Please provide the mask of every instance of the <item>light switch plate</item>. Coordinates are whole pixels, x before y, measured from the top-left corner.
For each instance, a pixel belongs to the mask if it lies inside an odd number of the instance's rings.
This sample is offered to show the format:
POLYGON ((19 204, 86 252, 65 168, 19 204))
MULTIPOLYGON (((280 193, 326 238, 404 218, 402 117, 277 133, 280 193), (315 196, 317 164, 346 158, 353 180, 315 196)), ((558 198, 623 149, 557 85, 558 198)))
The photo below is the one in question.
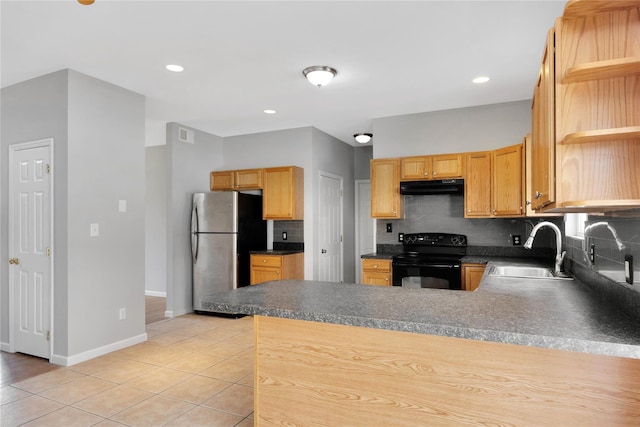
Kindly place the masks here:
POLYGON ((119 212, 126 212, 127 210, 127 201, 125 200, 119 200, 119 212))
POLYGON ((90 236, 93 237, 98 237, 99 235, 99 224, 97 223, 94 223, 90 224, 90 236))

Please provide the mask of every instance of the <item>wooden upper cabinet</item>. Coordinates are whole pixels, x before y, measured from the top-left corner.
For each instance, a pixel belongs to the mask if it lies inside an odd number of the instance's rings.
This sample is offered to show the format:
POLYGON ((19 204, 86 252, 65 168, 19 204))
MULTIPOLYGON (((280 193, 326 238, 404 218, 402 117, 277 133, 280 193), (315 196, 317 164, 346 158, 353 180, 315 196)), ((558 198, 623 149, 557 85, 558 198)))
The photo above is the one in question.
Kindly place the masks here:
POLYGON ((234 171, 214 171, 210 173, 210 187, 211 191, 232 190, 234 189, 234 171))
POLYGON ((400 160, 401 175, 400 180, 422 180, 431 178, 431 156, 416 156, 414 157, 405 157, 400 160))
POLYGON ((465 217, 516 217, 524 215, 524 153, 522 143, 493 151, 470 153, 466 155, 465 202, 465 217))
POLYGON ((258 189, 262 189, 263 187, 262 183, 263 169, 248 169, 246 170, 241 170, 235 171, 235 180, 234 184, 236 189, 244 189, 249 190, 258 189))
POLYGON ((432 156, 432 179, 463 178, 463 154, 446 154, 444 155, 438 155, 432 156))
POLYGON ((555 64, 554 50, 555 40, 555 31, 552 27, 548 33, 540 70, 534 92, 532 106, 532 137, 531 152, 532 160, 531 179, 531 194, 528 196, 533 209, 538 209, 555 202, 555 169, 555 64))
POLYGON ((371 169, 370 173, 371 185, 371 216, 374 218, 385 218, 394 219, 402 217, 402 199, 399 190, 400 162, 398 159, 373 159, 370 164, 371 169))
POLYGON ((637 41, 640 33, 640 9, 638 1, 573 1, 567 4, 563 17, 557 20, 555 28, 556 62, 556 186, 556 202, 544 210, 555 212, 604 212, 612 210, 636 208, 640 206, 640 108, 640 45, 637 41))
POLYGON ((300 220, 304 219, 304 172, 302 168, 293 166, 285 167, 268 168, 263 170, 263 219, 284 220, 300 220))
POLYGON ((492 152, 482 152, 470 153, 466 155, 465 194, 465 217, 486 217, 491 215, 492 163, 492 152))
POLYGON ((400 166, 401 170, 400 179, 404 181, 411 180, 425 180, 436 179, 459 178, 463 176, 463 154, 445 154, 443 155, 406 157, 400 159, 400 166))
POLYGON ((495 216, 506 216, 511 217, 524 215, 525 211, 524 206, 524 157, 523 144, 516 145, 496 150, 493 153, 493 172, 492 195, 492 214, 495 216))
POLYGON ((210 187, 211 191, 230 190, 257 190, 262 189, 262 179, 263 169, 246 169, 244 170, 218 171, 211 172, 210 177, 210 187))

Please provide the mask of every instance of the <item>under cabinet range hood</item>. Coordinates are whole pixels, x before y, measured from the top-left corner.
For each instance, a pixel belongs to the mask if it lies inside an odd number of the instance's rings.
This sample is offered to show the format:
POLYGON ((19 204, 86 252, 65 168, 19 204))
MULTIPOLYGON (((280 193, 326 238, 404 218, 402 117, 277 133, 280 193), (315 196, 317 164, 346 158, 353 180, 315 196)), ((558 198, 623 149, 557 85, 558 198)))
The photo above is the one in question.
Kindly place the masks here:
POLYGON ((442 180, 414 181, 408 181, 400 182, 400 194, 409 195, 423 195, 446 194, 463 194, 464 188, 464 179, 444 179, 442 180))

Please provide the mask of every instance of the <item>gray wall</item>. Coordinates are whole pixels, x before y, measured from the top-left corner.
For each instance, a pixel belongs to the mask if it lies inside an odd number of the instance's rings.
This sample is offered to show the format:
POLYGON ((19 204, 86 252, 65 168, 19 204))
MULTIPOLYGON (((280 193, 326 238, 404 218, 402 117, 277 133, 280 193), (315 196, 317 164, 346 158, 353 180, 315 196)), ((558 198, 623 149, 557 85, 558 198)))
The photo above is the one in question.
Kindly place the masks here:
POLYGON ((344 177, 344 216, 343 220, 345 236, 344 255, 343 263, 345 280, 353 282, 355 275, 354 263, 353 220, 354 215, 353 184, 353 174, 354 156, 352 147, 315 128, 300 128, 230 137, 224 137, 224 169, 260 168, 293 165, 304 168, 304 220, 305 278, 312 279, 317 276, 317 267, 313 261, 317 250, 316 246, 317 224, 316 211, 318 192, 319 175, 321 171, 344 177))
POLYGON ((167 201, 168 173, 166 155, 166 145, 158 145, 156 146, 146 147, 146 173, 145 177, 146 187, 145 218, 145 233, 146 237, 145 254, 145 293, 154 296, 166 296, 167 288, 166 270, 167 260, 166 249, 167 233, 167 201))
POLYGON ((175 123, 168 123, 167 128, 166 162, 167 178, 167 203, 165 207, 167 220, 166 229, 166 256, 168 261, 166 265, 167 290, 166 315, 170 317, 178 316, 192 311, 192 268, 190 238, 189 234, 191 215, 191 199, 194 192, 209 192, 209 172, 222 166, 223 141, 220 137, 175 123), (181 127, 194 130, 194 144, 178 141, 178 130, 181 127))
POLYGON ((145 102, 143 96, 74 71, 69 71, 69 88, 68 193, 68 241, 69 355, 74 355, 145 333, 144 292, 144 267, 145 163, 144 130, 145 102), (89 223, 100 224, 100 237, 89 237, 89 223), (118 211, 118 200, 126 200, 127 211, 122 213, 118 211), (119 308, 126 308, 127 318, 121 322, 118 318, 119 308))
POLYGON ((530 110, 531 100, 522 101, 414 114, 374 119, 373 124, 374 143, 373 150, 375 158, 397 157, 428 154, 440 154, 488 150, 520 143, 525 135, 531 128, 531 114, 530 110))
MULTIPOLYGON (((70 364, 95 356, 99 348, 116 347, 126 340, 140 340, 145 338, 144 306, 144 98, 140 95, 70 70, 64 70, 2 89, 2 153, 6 153, 8 144, 52 137, 54 141, 54 267, 53 362, 70 364), (89 223, 99 223, 100 237, 89 237, 89 223), (127 200, 127 213, 118 212, 118 200, 127 200), (117 316, 120 308, 127 308, 127 319, 120 321, 117 316)), ((7 212, 6 188, 2 189, 2 213, 7 212)), ((2 275, 3 295, 9 281, 3 268, 2 275)), ((6 260, 8 247, 3 239, 2 250, 6 260)), ((3 218, 3 235, 8 232, 3 218)))
MULTIPOLYGON (((53 327, 57 332, 54 338, 54 353, 66 354, 69 341, 67 333, 68 290, 67 285, 67 161, 68 112, 67 108, 68 86, 67 71, 61 71, 4 88, 1 92, 1 113, 2 117, 0 161, 0 213, 1 228, 0 235, 0 259, 5 260, 9 259, 8 236, 8 147, 12 144, 50 138, 54 140, 53 162, 56 169, 54 173, 54 245, 56 263, 54 271, 54 312, 53 327)), ((0 269, 0 340, 3 348, 8 348, 9 334, 8 304, 9 292, 8 264, 2 261, 0 269)))
MULTIPOLYGON (((354 153, 355 148, 313 127, 312 137, 313 141, 313 166, 315 182, 313 188, 315 206, 319 207, 319 197, 320 191, 319 187, 320 173, 326 172, 343 178, 343 280, 348 283, 355 282, 355 223, 354 153)), ((305 253, 308 249, 314 257, 319 253, 321 248, 317 247, 308 248, 305 244, 305 253)), ((314 236, 319 236, 318 220, 314 218, 313 224, 314 236)), ((313 263, 313 278, 319 278, 318 263, 313 263)), ((313 212, 318 212, 318 207, 313 212)))
POLYGON ((312 252, 314 243, 313 223, 314 191, 314 175, 312 160, 312 127, 306 127, 277 131, 243 135, 224 138, 224 163, 221 169, 261 168, 283 166, 297 166, 304 169, 304 225, 305 251, 305 278, 309 279, 313 278, 313 256, 312 252))
POLYGON ((354 150, 354 180, 370 179, 370 162, 373 157, 373 146, 366 146, 364 147, 356 147, 354 150))

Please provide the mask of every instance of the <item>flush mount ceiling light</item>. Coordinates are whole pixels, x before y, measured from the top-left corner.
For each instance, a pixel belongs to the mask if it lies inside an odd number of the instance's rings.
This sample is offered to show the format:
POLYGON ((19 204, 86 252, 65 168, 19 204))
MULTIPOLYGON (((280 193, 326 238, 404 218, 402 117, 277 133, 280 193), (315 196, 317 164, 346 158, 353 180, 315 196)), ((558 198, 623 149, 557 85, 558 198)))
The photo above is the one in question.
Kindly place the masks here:
POLYGON ((336 75, 337 71, 333 68, 326 66, 311 66, 303 69, 303 74, 311 84, 320 87, 327 85, 336 75))
POLYGON ((357 142, 361 144, 364 144, 369 142, 372 138, 372 134, 370 133, 357 133, 359 134, 354 134, 354 137, 357 142))
POLYGON ((78 4, 79 3, 83 5, 89 5, 93 4, 95 0, 78 0, 78 4))
POLYGON ((174 64, 170 64, 165 66, 166 69, 173 72, 181 72, 185 69, 182 66, 174 64))
POLYGON ((488 82, 491 79, 488 77, 484 76, 480 76, 473 79, 472 82, 476 84, 480 84, 488 82))
POLYGON ((266 114, 276 114, 276 110, 270 109, 266 109, 262 111, 266 114))

